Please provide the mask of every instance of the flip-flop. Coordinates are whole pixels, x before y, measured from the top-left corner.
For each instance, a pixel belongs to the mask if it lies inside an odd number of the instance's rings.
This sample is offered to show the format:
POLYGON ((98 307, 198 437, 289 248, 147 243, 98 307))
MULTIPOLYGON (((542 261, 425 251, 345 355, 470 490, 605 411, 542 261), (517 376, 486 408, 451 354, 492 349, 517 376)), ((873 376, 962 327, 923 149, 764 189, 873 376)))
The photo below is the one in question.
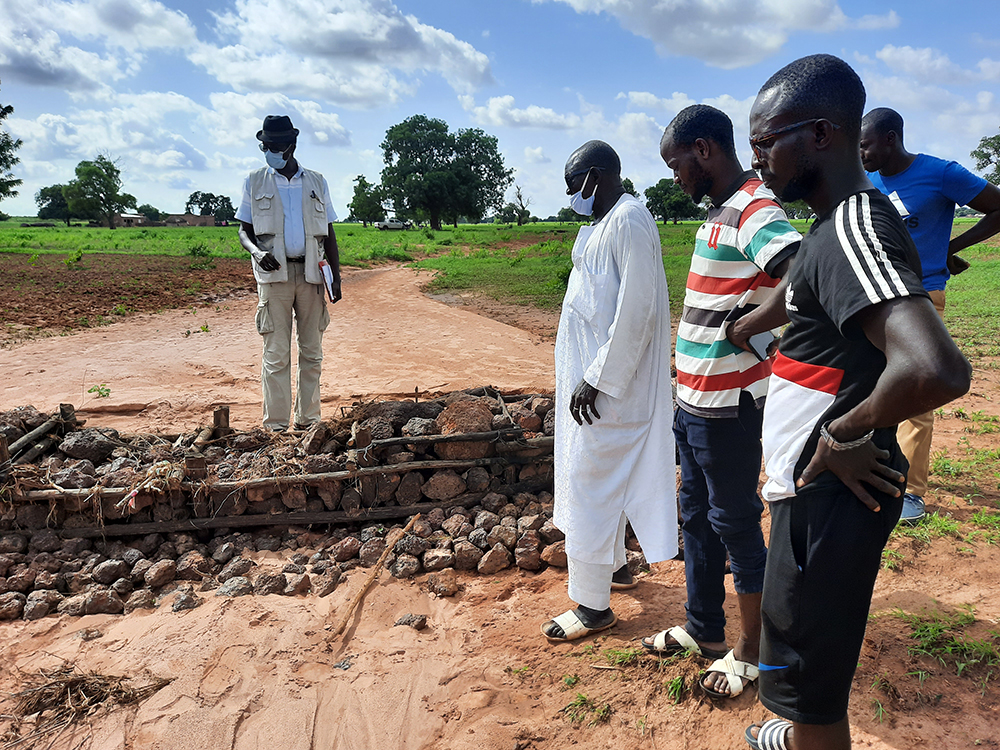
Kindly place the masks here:
MULTIPOLYGON (((622 567, 629 576, 629 580, 621 582, 616 581, 613 576, 610 587, 612 591, 617 591, 635 589, 639 584, 637 579, 629 573, 627 566, 622 567)), ((614 575, 618 575, 619 571, 615 571, 614 575)))
POLYGON ((681 626, 675 626, 667 630, 661 631, 653 636, 651 641, 648 637, 641 640, 642 646, 648 651, 658 656, 671 656, 689 651, 697 655, 708 658, 719 659, 723 658, 727 652, 703 647, 681 626), (667 641, 668 637, 673 641, 667 641))
POLYGON ((579 639, 611 628, 618 622, 617 616, 608 624, 594 628, 588 628, 573 609, 568 611, 542 624, 541 629, 542 635, 552 642, 560 643, 579 639), (560 626, 564 633, 564 637, 555 637, 549 635, 544 631, 549 622, 553 622, 560 626))
POLYGON ((788 732, 793 724, 783 719, 775 718, 767 721, 760 725, 754 724, 748 727, 745 732, 745 740, 753 750, 790 750, 787 740, 788 732), (754 737, 751 730, 758 727, 758 735, 754 737))
POLYGON ((736 659, 734 651, 730 650, 725 656, 713 662, 711 666, 706 670, 706 675, 712 673, 720 673, 726 676, 730 692, 724 693, 706 687, 704 683, 704 676, 700 681, 701 686, 705 693, 716 698, 734 698, 740 695, 748 685, 756 681, 759 675, 759 670, 756 665, 736 659))

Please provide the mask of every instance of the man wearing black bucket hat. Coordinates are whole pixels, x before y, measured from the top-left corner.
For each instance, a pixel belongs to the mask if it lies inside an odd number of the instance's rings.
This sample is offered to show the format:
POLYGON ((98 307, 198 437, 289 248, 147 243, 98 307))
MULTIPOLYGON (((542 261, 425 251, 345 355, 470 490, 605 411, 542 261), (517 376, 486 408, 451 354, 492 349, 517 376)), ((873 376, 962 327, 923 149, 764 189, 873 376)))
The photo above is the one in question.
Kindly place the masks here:
POLYGON ((332 222, 337 221, 326 180, 320 173, 301 168, 294 156, 298 131, 286 115, 268 115, 256 136, 268 166, 252 172, 244 182, 242 200, 236 215, 241 224, 239 235, 242 246, 251 254, 259 297, 255 325, 263 338, 262 377, 264 427, 278 432, 288 429, 291 410, 291 331, 295 320, 298 362, 294 408, 294 428, 304 429, 321 419, 319 388, 322 358, 322 336, 329 323, 324 286, 334 304, 341 298, 339 254, 332 222))

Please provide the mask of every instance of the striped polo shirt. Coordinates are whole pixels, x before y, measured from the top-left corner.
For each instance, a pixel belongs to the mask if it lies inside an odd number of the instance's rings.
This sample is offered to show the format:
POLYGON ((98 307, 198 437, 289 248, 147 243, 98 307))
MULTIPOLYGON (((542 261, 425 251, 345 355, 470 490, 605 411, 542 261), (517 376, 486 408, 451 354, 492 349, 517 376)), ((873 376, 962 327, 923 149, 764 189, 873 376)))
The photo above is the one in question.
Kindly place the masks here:
POLYGON ((706 417, 733 417, 738 414, 740 393, 747 390, 758 404, 766 395, 772 361, 759 362, 754 355, 735 346, 727 340, 722 322, 738 303, 751 308, 758 306, 773 294, 780 280, 769 275, 783 260, 797 251, 801 236, 791 225, 773 194, 751 170, 745 173, 725 200, 709 209, 707 219, 697 232, 694 252, 688 277, 682 318, 677 331, 676 357, 678 406, 695 415, 706 417))

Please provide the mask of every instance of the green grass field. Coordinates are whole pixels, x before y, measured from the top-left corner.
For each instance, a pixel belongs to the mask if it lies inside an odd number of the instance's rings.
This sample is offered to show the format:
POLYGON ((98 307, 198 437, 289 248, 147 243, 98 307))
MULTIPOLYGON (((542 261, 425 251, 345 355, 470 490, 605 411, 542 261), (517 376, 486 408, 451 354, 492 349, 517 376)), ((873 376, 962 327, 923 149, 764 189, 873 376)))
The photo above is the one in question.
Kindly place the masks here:
MULTIPOLYGON (((473 290, 499 300, 554 310, 560 305, 571 265, 571 249, 579 224, 536 223, 520 227, 497 225, 461 225, 436 231, 426 228, 384 232, 354 224, 336 225, 343 265, 364 268, 388 262, 413 262, 415 266, 440 272, 430 288, 440 292, 473 290)), ((210 257, 247 257, 237 241, 236 227, 160 228, 124 228, 113 230, 83 227, 22 228, 19 223, 33 219, 16 218, 0 223, 0 252, 30 254, 115 253, 210 257)), ((973 268, 949 283, 946 323, 969 357, 1000 356, 1000 343, 995 332, 1000 329, 1000 247, 996 240, 963 251, 973 268)), ((659 226, 664 263, 674 317, 680 313, 691 251, 699 221, 659 226)), ((954 232, 959 233, 972 224, 974 219, 957 219, 954 232)), ((807 231, 809 224, 804 221, 793 221, 798 230, 807 231)))

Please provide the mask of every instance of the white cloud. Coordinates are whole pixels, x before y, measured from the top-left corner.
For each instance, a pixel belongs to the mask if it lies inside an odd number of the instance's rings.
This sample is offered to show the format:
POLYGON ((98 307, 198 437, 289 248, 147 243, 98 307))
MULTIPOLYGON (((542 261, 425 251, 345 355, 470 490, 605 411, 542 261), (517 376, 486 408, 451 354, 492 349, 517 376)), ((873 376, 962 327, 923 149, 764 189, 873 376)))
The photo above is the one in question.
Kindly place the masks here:
POLYGON ((216 15, 218 36, 231 43, 221 46, 202 42, 189 57, 221 82, 241 92, 266 91, 326 100, 342 106, 373 107, 397 101, 401 96, 415 94, 417 72, 434 72, 442 75, 457 92, 468 93, 493 81, 487 56, 449 32, 421 23, 415 16, 404 16, 390 0, 236 0, 234 10, 216 15), (308 22, 282 23, 276 19, 308 19, 308 22))
POLYGON ((970 71, 963 70, 960 66, 950 60, 948 56, 933 48, 915 48, 908 46, 897 47, 893 45, 886 45, 875 53, 876 58, 882 61, 892 71, 914 77, 922 83, 959 83, 970 82, 974 76, 970 71))
POLYGON ((530 164, 546 164, 552 161, 549 157, 545 155, 543 147, 539 146, 540 147, 524 147, 524 157, 526 162, 530 164))
POLYGON ((883 16, 865 16, 859 19, 848 18, 835 0, 676 0, 672 2, 643 3, 632 0, 533 0, 533 2, 562 2, 580 13, 608 13, 630 32, 653 41, 660 55, 691 56, 717 68, 739 68, 759 62, 780 51, 791 33, 803 31, 828 32, 851 28, 866 30, 892 28, 899 24, 899 17, 892 11, 883 16))
POLYGON ((477 124, 492 127, 535 128, 559 130, 573 129, 581 124, 581 116, 574 114, 560 114, 551 109, 532 105, 525 108, 516 108, 514 96, 509 95, 489 98, 485 106, 476 106, 473 96, 465 95, 458 97, 464 109, 472 115, 477 124))
POLYGON ((212 109, 202 111, 201 121, 216 144, 224 146, 238 146, 256 142, 255 135, 260 128, 265 114, 287 114, 300 132, 299 141, 328 146, 348 146, 351 141, 350 134, 341 124, 338 114, 323 112, 320 105, 313 101, 293 99, 282 94, 240 94, 227 92, 211 94, 210 99, 212 109))
POLYGON ((23 81, 31 85, 59 87, 77 95, 102 90, 107 93, 107 84, 135 74, 142 60, 142 49, 187 46, 195 40, 194 28, 184 14, 167 8, 155 0, 93 0, 89 2, 66 2, 62 0, 5 0, 0 6, 0 75, 23 81))

